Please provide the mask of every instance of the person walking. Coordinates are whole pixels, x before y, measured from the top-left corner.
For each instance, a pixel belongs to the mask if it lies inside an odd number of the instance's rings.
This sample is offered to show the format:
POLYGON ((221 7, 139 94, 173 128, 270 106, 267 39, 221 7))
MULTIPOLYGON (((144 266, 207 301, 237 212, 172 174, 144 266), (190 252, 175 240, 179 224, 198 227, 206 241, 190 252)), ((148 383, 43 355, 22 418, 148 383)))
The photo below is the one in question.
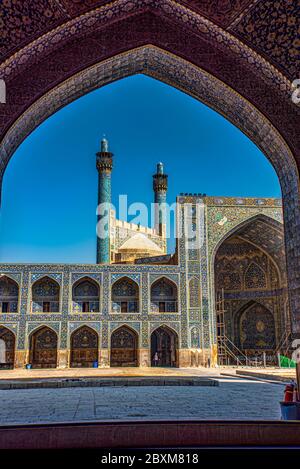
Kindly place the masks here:
POLYGON ((154 366, 158 366, 159 358, 158 354, 159 353, 155 352, 154 357, 153 361, 154 359, 154 366))

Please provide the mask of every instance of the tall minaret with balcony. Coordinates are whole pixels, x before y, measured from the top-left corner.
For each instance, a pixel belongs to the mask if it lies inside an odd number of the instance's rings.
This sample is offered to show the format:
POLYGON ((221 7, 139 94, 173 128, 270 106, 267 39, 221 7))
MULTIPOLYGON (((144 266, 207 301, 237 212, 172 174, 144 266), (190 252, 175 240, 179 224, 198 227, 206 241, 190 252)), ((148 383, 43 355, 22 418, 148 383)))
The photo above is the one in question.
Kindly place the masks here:
POLYGON ((157 170, 153 177, 154 203, 155 201, 155 228, 158 234, 164 238, 166 238, 166 200, 168 181, 168 176, 164 172, 164 167, 162 162, 157 163, 157 170))
POLYGON ((109 152, 107 139, 104 136, 101 142, 101 151, 96 154, 96 165, 98 172, 98 210, 97 239, 97 264, 109 264, 111 259, 110 258, 110 221, 111 187, 111 173, 113 166, 113 153, 109 152))

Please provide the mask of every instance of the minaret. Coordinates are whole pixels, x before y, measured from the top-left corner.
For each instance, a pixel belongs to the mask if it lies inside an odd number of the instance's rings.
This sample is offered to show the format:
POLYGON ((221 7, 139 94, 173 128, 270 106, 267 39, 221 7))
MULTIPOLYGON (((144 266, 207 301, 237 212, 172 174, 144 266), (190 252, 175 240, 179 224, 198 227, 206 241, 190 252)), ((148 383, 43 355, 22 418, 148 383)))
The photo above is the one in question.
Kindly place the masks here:
POLYGON ((98 216, 98 224, 105 216, 107 220, 107 224, 104 226, 100 223, 101 228, 100 236, 97 237, 97 264, 110 264, 110 215, 111 193, 111 173, 113 166, 113 153, 108 151, 108 141, 104 136, 101 143, 101 151, 96 154, 96 165, 98 172, 98 203, 101 207, 100 213, 98 216), (107 207, 103 205, 107 203, 107 207))
POLYGON ((162 162, 157 163, 157 172, 153 176, 153 188, 154 192, 155 212, 155 227, 158 234, 165 238, 166 236, 166 198, 167 190, 168 176, 164 172, 164 167, 162 162))

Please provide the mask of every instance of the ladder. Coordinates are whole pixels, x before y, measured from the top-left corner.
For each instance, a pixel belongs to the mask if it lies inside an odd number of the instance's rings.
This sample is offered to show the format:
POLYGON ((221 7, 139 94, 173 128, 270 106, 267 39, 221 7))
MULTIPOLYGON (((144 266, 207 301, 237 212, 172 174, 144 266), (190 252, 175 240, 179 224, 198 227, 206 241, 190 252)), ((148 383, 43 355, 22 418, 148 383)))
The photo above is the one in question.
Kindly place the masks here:
POLYGON ((225 312, 224 291, 223 287, 222 290, 216 293, 216 301, 215 305, 216 309, 217 334, 217 343, 218 361, 219 365, 229 365, 229 355, 227 350, 225 336, 226 338, 225 331, 225 312))
POLYGON ((280 341, 276 349, 276 354, 280 353, 285 356, 289 357, 289 356, 291 353, 291 343, 292 335, 290 331, 285 331, 282 336, 280 341))

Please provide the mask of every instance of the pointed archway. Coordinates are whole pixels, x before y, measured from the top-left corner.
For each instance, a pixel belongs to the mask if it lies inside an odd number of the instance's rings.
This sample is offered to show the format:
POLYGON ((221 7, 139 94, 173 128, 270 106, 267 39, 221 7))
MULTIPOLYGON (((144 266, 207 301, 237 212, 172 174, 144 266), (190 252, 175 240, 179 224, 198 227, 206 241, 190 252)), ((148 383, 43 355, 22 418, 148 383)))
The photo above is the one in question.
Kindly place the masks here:
POLYGON ((158 361, 157 366, 164 367, 178 367, 178 336, 176 332, 165 326, 161 326, 153 331, 151 335, 151 362, 152 366, 155 365, 154 357, 157 352, 158 357, 158 361))
POLYGON ((122 326, 113 332, 111 336, 111 354, 110 363, 112 367, 134 367, 138 366, 137 352, 138 342, 138 336, 136 332, 130 328, 126 326, 122 326))
POLYGON ((19 286, 17 282, 6 275, 2 275, 0 278, 0 309, 1 313, 17 313, 18 311, 19 286))
POLYGON ((176 284, 166 277, 161 277, 154 282, 151 286, 151 311, 158 313, 165 313, 178 312, 178 293, 176 284))
POLYGON ((44 276, 35 282, 32 286, 32 304, 31 308, 32 312, 40 313, 44 313, 59 312, 59 306, 60 288, 59 283, 52 278, 47 276, 44 276))
POLYGON ((33 368, 56 368, 57 364, 57 342, 58 340, 56 332, 52 329, 46 326, 43 326, 37 330, 32 333, 30 337, 30 362, 33 368))
POLYGON ((239 310, 234 316, 235 335, 238 346, 247 356, 258 355, 264 351, 270 355, 274 355, 274 359, 276 358, 275 354, 276 348, 276 326, 273 312, 271 311, 264 305, 255 301, 250 301, 239 310))
POLYGON ((14 333, 5 327, 0 327, 0 369, 10 369, 14 368, 15 348, 15 337, 14 333))
POLYGON ((259 357, 266 353, 270 365, 276 363, 277 359, 276 353, 278 345, 289 342, 290 330, 290 323, 289 308, 284 309, 281 305, 288 304, 288 293, 283 224, 264 215, 257 215, 242 222, 228 232, 216 247, 215 252, 212 257, 215 280, 216 324, 219 364, 235 364, 237 359, 246 364, 246 357, 259 357))
POLYGON ((124 276, 116 281, 112 286, 112 311, 118 313, 135 313, 139 312, 139 286, 135 281, 128 277, 124 276))
POLYGON ((98 360, 98 335, 96 331, 87 326, 83 326, 73 332, 71 336, 71 348, 70 367, 93 367, 98 360))
POLYGON ((87 276, 77 279, 72 288, 72 312, 85 312, 83 313, 91 312, 96 312, 100 311, 99 306, 100 306, 99 299, 100 293, 100 289, 98 283, 93 279, 87 276))
POLYGON ((93 89, 134 73, 144 73, 166 82, 211 106, 240 128, 267 156, 277 171, 283 191, 289 286, 293 332, 300 336, 300 289, 299 270, 300 242, 298 234, 299 218, 299 171, 300 151, 298 126, 299 118, 299 107, 294 83, 296 62, 297 22, 293 21, 296 14, 297 2, 288 2, 294 4, 286 15, 290 22, 289 37, 274 48, 272 36, 281 35, 282 11, 277 2, 267 2, 267 19, 262 11, 266 2, 255 2, 248 8, 250 2, 227 2, 226 9, 220 0, 215 8, 208 7, 209 2, 194 2, 162 0, 141 0, 129 3, 125 0, 113 0, 108 2, 78 2, 67 2, 66 10, 55 13, 61 18, 54 21, 54 14, 41 14, 36 22, 36 5, 28 9, 27 2, 21 2, 34 28, 24 28, 17 41, 15 24, 19 24, 20 9, 7 9, 10 13, 5 15, 7 34, 4 47, 5 53, 1 66, 1 74, 10 92, 1 120, 0 139, 1 179, 10 157, 21 142, 43 120, 67 103, 93 89), (91 45, 101 43, 101 47, 91 45))

